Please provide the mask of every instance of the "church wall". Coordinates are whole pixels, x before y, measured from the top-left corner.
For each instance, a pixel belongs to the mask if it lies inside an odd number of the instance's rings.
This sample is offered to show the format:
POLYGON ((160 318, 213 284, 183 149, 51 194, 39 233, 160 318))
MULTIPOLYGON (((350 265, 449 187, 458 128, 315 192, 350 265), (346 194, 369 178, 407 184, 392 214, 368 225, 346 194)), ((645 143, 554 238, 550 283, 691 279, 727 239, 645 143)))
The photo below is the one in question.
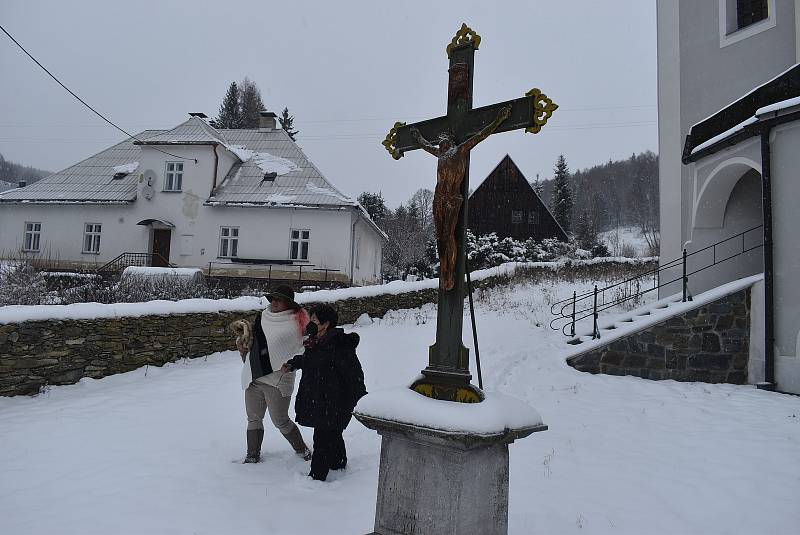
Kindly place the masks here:
MULTIPOLYGON (((680 85, 680 47, 679 2, 672 0, 657 0, 658 106, 659 171, 660 257, 664 263, 678 257, 683 247, 681 208, 682 204, 681 197, 683 188, 681 155, 682 147, 682 127, 680 119, 681 100, 680 85)), ((664 287, 659 290, 659 298, 679 291, 672 287, 664 287)), ((660 276, 664 282, 678 277, 678 273, 666 271, 660 276)))
POLYGON ((776 377, 779 389, 800 392, 800 304, 800 284, 797 279, 800 272, 800 246, 798 242, 798 230, 800 226, 800 211, 797 206, 800 195, 800 181, 797 173, 800 167, 800 125, 793 123, 775 128, 771 137, 772 189, 774 260, 775 335, 776 351, 776 377))
MULTIPOLYGON (((719 29, 720 1, 658 0, 658 31, 659 137, 660 205, 662 241, 661 258, 665 262, 678 257, 686 240, 690 239, 693 193, 693 171, 680 163, 682 147, 690 127, 790 67, 796 60, 796 37, 795 4, 793 0, 774 0, 776 26, 723 47, 719 29)), ((676 291, 673 287, 661 289, 662 296, 676 291)), ((676 275, 664 273, 661 279, 668 280, 676 275)))

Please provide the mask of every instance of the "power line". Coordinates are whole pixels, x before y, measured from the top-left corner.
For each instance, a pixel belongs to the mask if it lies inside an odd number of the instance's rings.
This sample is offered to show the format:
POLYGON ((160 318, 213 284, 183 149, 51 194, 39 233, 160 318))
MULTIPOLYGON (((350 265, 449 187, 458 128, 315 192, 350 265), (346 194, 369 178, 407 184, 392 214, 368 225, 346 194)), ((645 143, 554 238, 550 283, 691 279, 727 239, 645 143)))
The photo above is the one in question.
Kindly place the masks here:
MULTIPOLYGON (((619 123, 602 123, 579 125, 547 125, 547 131, 564 131, 583 130, 624 128, 650 126, 656 125, 657 121, 639 121, 641 122, 619 123)), ((302 143, 306 141, 352 141, 368 139, 378 139, 383 137, 386 133, 375 133, 371 134, 357 133, 343 134, 325 135, 321 134, 306 136, 302 136, 298 141, 302 143)), ((58 143, 109 142, 109 139, 79 138, 51 138, 23 137, 6 138, 0 137, 0 142, 39 142, 58 143)))
MULTIPOLYGON (((103 120, 127 136, 141 142, 135 135, 131 134, 111 121, 95 109, 64 84, 33 56, 0 24, 0 30, 8 36, 23 52, 65 90, 90 110, 103 120)), ((173 154, 154 147, 155 150, 167 155, 184 160, 192 160, 197 164, 197 159, 184 157, 173 154)))
MULTIPOLYGON (((28 128, 94 128, 103 127, 103 125, 92 124, 58 123, 7 123, 5 124, 0 124, 0 128, 9 128, 13 127, 28 128)), ((398 117, 354 118, 349 117, 345 118, 336 118, 326 119, 304 120, 302 124, 350 123, 390 121, 396 121, 398 117)), ((635 109, 656 108, 655 104, 648 105, 622 105, 595 107, 565 108, 560 107, 558 112, 577 112, 610 110, 627 109, 635 109)), ((132 124, 145 127, 152 129, 153 123, 130 123, 132 124)), ((408 120, 425 119, 427 116, 411 116, 403 118, 408 120)))

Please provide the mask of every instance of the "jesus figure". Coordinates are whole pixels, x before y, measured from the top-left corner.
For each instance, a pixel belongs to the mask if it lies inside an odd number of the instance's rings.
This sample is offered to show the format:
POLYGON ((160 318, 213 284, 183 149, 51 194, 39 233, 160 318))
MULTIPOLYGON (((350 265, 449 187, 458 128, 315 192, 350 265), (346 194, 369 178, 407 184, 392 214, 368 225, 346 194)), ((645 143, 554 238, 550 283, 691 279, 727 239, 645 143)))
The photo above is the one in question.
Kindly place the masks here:
POLYGON ((424 138, 416 128, 411 128, 410 132, 416 142, 427 152, 438 158, 437 179, 433 204, 433 211, 440 262, 440 286, 446 290, 453 290, 455 283, 455 270, 458 248, 455 232, 464 199, 460 192, 465 173, 469 151, 495 131, 511 114, 511 106, 502 107, 496 119, 477 134, 456 146, 453 133, 448 131, 442 133, 438 139, 438 147, 424 138))

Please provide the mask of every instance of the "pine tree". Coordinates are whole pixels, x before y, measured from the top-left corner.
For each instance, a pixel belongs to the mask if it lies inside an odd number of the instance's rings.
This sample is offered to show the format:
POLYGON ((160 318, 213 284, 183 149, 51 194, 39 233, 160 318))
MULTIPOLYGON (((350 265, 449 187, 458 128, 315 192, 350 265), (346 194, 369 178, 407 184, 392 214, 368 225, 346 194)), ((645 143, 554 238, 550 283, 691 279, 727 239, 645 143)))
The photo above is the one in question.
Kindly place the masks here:
POLYGON ((242 124, 241 128, 248 128, 246 129, 258 128, 260 119, 259 111, 264 111, 265 107, 262 101, 260 91, 255 83, 248 78, 246 76, 240 85, 240 107, 242 120, 242 124))
POLYGON ((286 132, 289 137, 294 141, 296 141, 295 136, 300 132, 293 129, 293 123, 294 117, 290 115, 289 116, 288 107, 285 107, 279 119, 281 126, 286 132))
POLYGON ((570 182, 570 174, 563 154, 558 156, 555 169, 553 199, 553 212, 555 218, 563 228, 565 232, 569 233, 571 228, 573 204, 572 188, 570 182))
POLYGON ((236 82, 232 82, 227 91, 219 110, 218 117, 211 123, 216 128, 220 128, 235 129, 242 128, 242 118, 240 104, 240 91, 236 82))
POLYGON ((372 220, 378 223, 384 219, 387 215, 387 208, 381 192, 376 193, 364 192, 359 195, 357 199, 359 203, 365 209, 372 220))
POLYGON ((536 178, 533 185, 533 188, 537 195, 541 198, 543 195, 543 185, 541 181, 540 180, 539 174, 537 172, 536 177, 536 178))

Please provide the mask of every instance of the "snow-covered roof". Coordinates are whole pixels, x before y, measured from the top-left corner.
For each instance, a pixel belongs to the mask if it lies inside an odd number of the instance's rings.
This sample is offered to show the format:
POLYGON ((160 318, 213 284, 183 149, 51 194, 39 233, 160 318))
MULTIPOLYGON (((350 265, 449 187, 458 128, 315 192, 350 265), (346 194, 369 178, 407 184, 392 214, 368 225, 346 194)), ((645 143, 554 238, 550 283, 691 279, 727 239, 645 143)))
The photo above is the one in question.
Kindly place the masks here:
MULTIPOLYGON (((28 186, 0 193, 0 202, 75 203, 83 203, 124 204, 133 202, 136 198, 136 175, 130 174, 120 178, 113 178, 119 173, 114 168, 140 161, 141 148, 134 144, 134 138, 129 138, 119 143, 65 169, 50 175, 28 186)), ((146 139, 163 132, 158 130, 147 130, 135 135, 139 139, 146 139)))
POLYGON ((195 144, 226 144, 227 142, 220 132, 212 127, 202 119, 196 116, 192 116, 188 120, 172 129, 159 133, 139 142, 135 140, 134 144, 155 145, 167 145, 174 144, 178 145, 195 144))
POLYGON ((239 159, 230 170, 207 200, 206 205, 347 208, 358 210, 377 229, 356 200, 345 195, 329 182, 283 129, 215 129, 199 117, 193 117, 170 130, 146 130, 68 168, 48 176, 29 186, 0 193, 0 202, 27 203, 72 203, 127 204, 136 201, 137 168, 143 145, 214 144, 223 146, 239 159))
POLYGON ((328 181, 284 130, 239 129, 235 130, 219 130, 228 141, 226 147, 237 155, 242 162, 234 165, 209 198, 207 204, 245 205, 298 206, 358 206, 357 201, 345 195, 328 181))

